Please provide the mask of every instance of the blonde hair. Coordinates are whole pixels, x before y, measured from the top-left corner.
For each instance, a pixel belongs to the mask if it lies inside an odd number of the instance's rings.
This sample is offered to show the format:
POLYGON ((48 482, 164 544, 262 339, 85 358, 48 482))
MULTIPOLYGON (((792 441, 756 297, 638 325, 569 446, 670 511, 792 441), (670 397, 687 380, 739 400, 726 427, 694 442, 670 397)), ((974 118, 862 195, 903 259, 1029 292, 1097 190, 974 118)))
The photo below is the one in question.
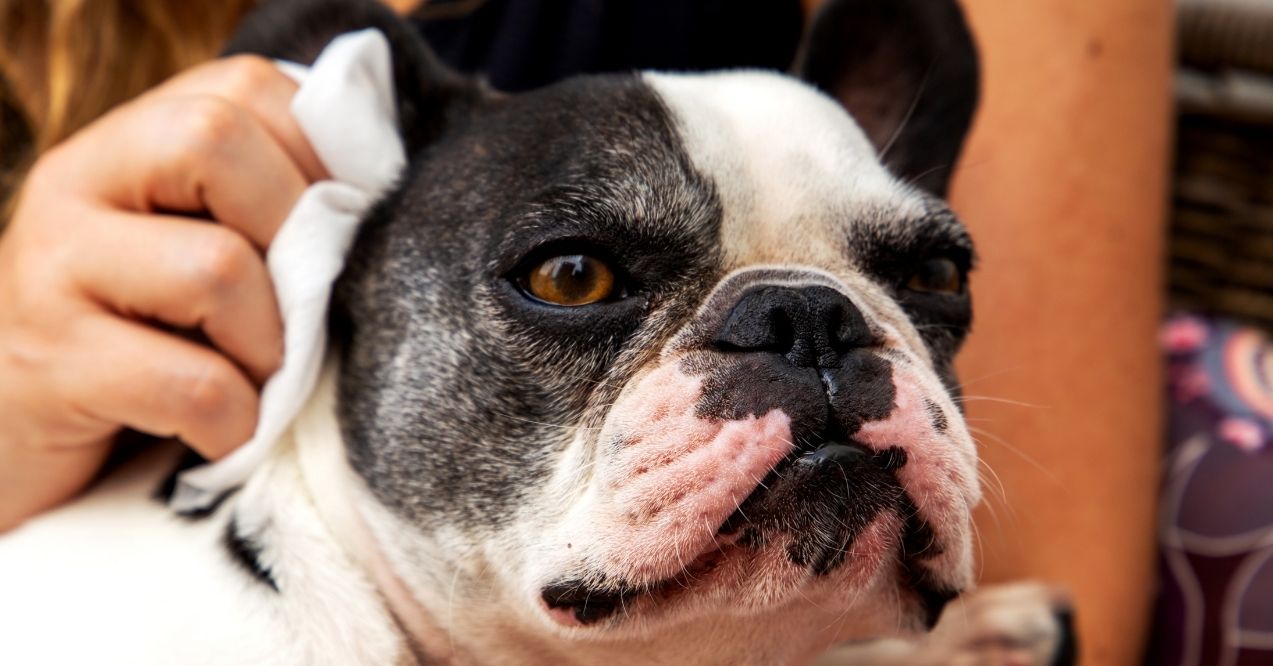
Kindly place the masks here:
POLYGON ((0 221, 4 219, 22 177, 36 157, 119 104, 130 99, 181 70, 215 56, 234 27, 256 0, 0 0, 0 96, 0 102, 18 111, 26 128, 6 127, 0 122, 0 168, 10 172, 0 174, 0 221))

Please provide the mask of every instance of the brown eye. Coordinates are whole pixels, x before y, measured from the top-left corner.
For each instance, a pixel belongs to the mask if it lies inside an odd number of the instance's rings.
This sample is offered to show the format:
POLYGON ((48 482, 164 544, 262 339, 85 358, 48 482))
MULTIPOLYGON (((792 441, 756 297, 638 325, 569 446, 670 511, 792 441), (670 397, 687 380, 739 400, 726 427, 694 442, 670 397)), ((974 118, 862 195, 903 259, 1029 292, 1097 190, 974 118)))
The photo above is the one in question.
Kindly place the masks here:
POLYGON ((963 276, 955 262, 946 258, 926 260, 910 278, 907 284, 907 288, 914 291, 947 294, 957 294, 962 292, 964 285, 963 276))
POLYGON ((583 255, 564 255, 548 259, 533 268, 524 280, 524 289, 533 297, 546 303, 563 306, 581 306, 595 303, 611 298, 615 288, 615 275, 609 266, 594 257, 583 255))

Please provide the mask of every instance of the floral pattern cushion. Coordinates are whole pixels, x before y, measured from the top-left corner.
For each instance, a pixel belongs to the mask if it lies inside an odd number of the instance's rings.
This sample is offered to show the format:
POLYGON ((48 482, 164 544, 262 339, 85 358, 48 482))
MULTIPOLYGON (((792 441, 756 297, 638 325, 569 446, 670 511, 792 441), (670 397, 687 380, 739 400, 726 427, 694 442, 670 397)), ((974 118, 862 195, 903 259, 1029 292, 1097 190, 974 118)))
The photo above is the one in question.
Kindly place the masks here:
POLYGON ((1273 664, 1273 347, 1264 333, 1227 322, 1183 314, 1171 317, 1162 328, 1161 340, 1167 360, 1168 438, 1160 512, 1161 592, 1151 663, 1186 666, 1273 664))

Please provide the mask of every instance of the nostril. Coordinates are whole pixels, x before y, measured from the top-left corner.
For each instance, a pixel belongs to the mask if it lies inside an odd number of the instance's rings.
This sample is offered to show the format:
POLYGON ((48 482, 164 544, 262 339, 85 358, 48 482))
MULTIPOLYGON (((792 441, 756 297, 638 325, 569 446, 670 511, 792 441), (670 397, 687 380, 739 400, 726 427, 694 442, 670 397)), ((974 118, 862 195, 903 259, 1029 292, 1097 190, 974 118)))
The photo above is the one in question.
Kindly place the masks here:
POLYGON ((732 309, 715 340, 718 346, 737 351, 768 351, 783 353, 789 351, 794 343, 794 329, 792 319, 791 305, 780 298, 773 298, 769 288, 747 293, 732 309))
POLYGON ((873 338, 860 311, 845 295, 832 288, 821 286, 799 288, 766 286, 745 292, 731 310, 714 340, 717 347, 725 351, 770 352, 780 354, 797 367, 838 367, 842 356, 853 349, 868 346, 873 338))
POLYGON ((822 316, 827 326, 827 335, 838 352, 842 352, 871 345, 873 336, 860 310, 844 297, 836 292, 834 297, 827 302, 827 312, 822 316))

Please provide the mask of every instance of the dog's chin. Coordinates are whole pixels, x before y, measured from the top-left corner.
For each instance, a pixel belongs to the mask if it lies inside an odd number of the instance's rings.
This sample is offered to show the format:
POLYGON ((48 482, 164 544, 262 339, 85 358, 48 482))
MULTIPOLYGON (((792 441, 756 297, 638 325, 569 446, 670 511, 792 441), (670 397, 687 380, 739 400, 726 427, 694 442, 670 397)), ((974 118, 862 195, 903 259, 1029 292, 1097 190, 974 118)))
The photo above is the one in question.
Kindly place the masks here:
MULTIPOLYGON (((896 514, 878 515, 839 551, 837 567, 824 571, 793 562, 792 552, 807 548, 806 539, 790 534, 760 536, 748 530, 724 526, 711 547, 686 559, 678 573, 660 580, 637 584, 591 583, 581 580, 556 582, 541 588, 537 606, 559 633, 579 638, 617 637, 647 634, 661 627, 725 617, 735 621, 756 618, 758 635, 774 628, 765 621, 797 609, 809 619, 831 624, 864 611, 887 621, 891 633, 912 633, 930 630, 948 600, 956 596, 963 581, 946 582, 929 570, 923 550, 932 548, 932 533, 896 514)), ((851 631, 870 630, 859 621, 841 639, 855 638, 851 631)))

